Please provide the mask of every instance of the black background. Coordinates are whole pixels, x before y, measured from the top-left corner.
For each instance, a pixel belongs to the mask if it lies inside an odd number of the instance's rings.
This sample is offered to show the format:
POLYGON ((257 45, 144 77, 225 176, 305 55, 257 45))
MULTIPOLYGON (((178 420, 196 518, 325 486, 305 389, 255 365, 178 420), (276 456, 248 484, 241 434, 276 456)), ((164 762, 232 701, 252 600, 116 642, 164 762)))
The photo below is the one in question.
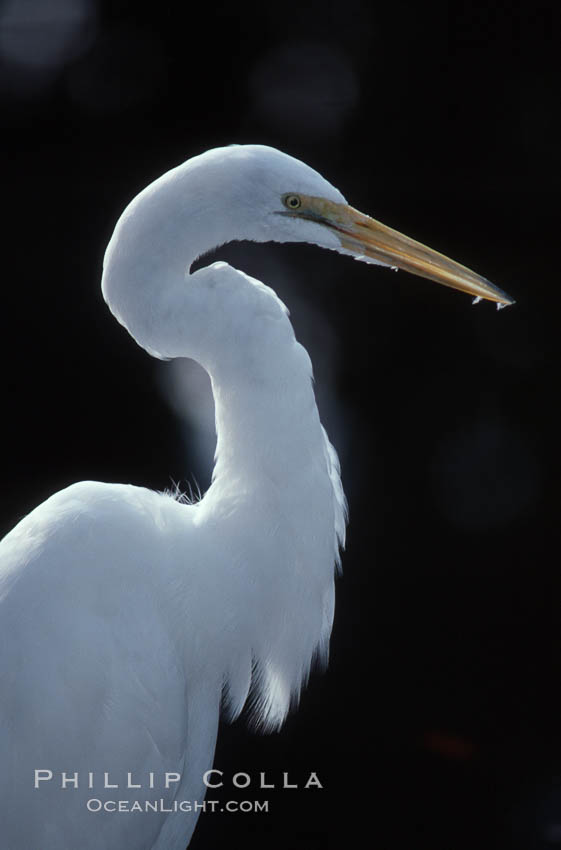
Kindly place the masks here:
POLYGON ((293 324, 315 363, 321 415, 340 452, 351 517, 328 673, 314 676, 298 710, 277 736, 252 736, 242 722, 221 729, 216 761, 227 777, 238 771, 301 783, 316 770, 325 790, 260 791, 225 788, 221 799, 270 799, 270 814, 203 816, 190 847, 338 848, 368 841, 379 848, 550 848, 561 844, 561 577, 558 540, 559 244, 559 3, 318 2, 285 4, 103 2, 91 6, 89 19, 49 63, 41 53, 61 4, 43 4, 43 19, 26 30, 8 23, 0 5, 2 188, 2 529, 6 531, 41 499, 77 479, 120 480, 163 490, 173 480, 188 480, 194 463, 184 429, 161 390, 169 365, 151 360, 112 319, 100 295, 102 255, 120 211, 140 189, 165 170, 210 147, 233 142, 269 143, 308 162, 344 192, 350 203, 484 274, 517 299, 517 306, 501 311, 425 281, 358 263, 306 246, 229 245, 219 255, 273 286, 292 308, 293 324))

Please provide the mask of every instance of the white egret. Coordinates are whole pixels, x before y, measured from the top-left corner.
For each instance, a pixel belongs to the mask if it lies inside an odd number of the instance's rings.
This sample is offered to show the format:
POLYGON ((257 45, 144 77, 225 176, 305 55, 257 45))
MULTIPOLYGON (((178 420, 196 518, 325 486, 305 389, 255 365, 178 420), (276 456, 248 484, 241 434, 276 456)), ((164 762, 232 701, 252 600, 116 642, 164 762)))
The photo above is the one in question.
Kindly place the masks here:
POLYGON ((105 256, 102 290, 111 311, 142 347, 157 358, 194 357, 210 374, 216 407, 217 450, 212 485, 198 504, 185 504, 169 495, 127 485, 81 481, 54 495, 23 519, 0 545, 1 746, 2 788, 1 845, 4 850, 61 850, 65 848, 185 848, 199 812, 173 811, 175 804, 204 799, 203 773, 212 766, 221 702, 231 719, 240 713, 252 688, 252 712, 263 729, 279 728, 306 678, 313 658, 326 659, 334 608, 334 573, 345 532, 345 505, 337 457, 320 423, 313 393, 309 355, 296 340, 285 307, 271 289, 221 261, 189 273, 198 256, 231 240, 309 242, 368 261, 404 269, 501 304, 512 300, 482 277, 348 207, 343 195, 310 167, 272 148, 250 145, 213 149, 160 176, 131 202, 119 220, 105 256), (119 814, 112 810, 119 799, 129 806, 119 814))

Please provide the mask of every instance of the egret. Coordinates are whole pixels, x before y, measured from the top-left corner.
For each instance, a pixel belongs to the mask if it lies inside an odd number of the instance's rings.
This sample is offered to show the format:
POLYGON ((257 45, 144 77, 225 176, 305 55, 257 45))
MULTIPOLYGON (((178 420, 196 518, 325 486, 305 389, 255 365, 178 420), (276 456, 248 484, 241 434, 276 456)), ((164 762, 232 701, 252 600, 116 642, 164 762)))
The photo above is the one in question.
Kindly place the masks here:
POLYGON ((215 402, 217 442, 213 480, 203 499, 194 504, 140 487, 85 481, 54 494, 21 521, 0 544, 0 701, 2 790, 1 843, 3 850, 59 850, 63 848, 183 850, 191 837, 205 789, 204 775, 212 766, 219 715, 236 718, 247 703, 262 730, 279 729, 308 676, 312 662, 326 660, 334 610, 334 578, 345 533, 346 509, 337 456, 320 422, 313 391, 311 359, 296 339, 285 306, 269 287, 221 261, 190 272, 195 259, 230 240, 308 242, 366 261, 404 269, 501 305, 513 300, 481 276, 351 208, 340 192, 308 165, 267 146, 243 145, 210 150, 167 172, 136 196, 119 219, 105 254, 102 291, 110 310, 141 347, 157 358, 195 358, 210 375, 215 402))

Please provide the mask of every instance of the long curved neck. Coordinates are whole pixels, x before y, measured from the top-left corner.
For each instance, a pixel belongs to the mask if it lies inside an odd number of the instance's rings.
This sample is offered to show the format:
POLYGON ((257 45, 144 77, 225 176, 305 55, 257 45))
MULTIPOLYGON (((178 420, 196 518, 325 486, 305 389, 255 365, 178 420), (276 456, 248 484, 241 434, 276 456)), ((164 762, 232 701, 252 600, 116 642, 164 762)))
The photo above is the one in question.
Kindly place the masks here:
POLYGON ((118 222, 105 254, 102 289, 105 300, 118 321, 124 325, 138 343, 153 355, 165 359, 181 356, 191 357, 201 362, 200 333, 202 323, 209 318, 205 309, 204 293, 187 283, 190 268, 195 259, 218 245, 237 238, 232 222, 212 215, 210 205, 204 196, 204 186, 198 186, 197 171, 189 168, 190 163, 186 163, 161 177, 137 195, 125 210, 118 222))
MULTIPOLYGON (((198 361, 211 375, 216 406, 217 454, 215 478, 227 470, 231 480, 254 474, 256 470, 274 480, 297 469, 321 437, 311 380, 311 365, 305 350, 296 342, 286 309, 272 290, 224 263, 215 263, 192 274, 188 271, 195 259, 218 245, 243 237, 236 230, 236 219, 219 218, 213 212, 219 205, 207 199, 208 188, 186 164, 163 176, 133 200, 121 218, 106 252, 102 290, 112 312, 142 347, 159 358, 189 357, 198 361)), ((220 188, 227 198, 227 186, 220 188)))
POLYGON ((313 391, 310 361, 304 349, 293 339, 282 346, 274 346, 263 353, 263 361, 254 370, 251 363, 237 371, 235 381, 231 370, 218 367, 211 371, 215 408, 217 440, 216 459, 213 480, 228 480, 237 492, 247 485, 254 487, 261 481, 265 490, 276 488, 290 499, 302 480, 309 480, 309 465, 323 463, 323 441, 320 422, 313 391))
MULTIPOLYGON (((196 173, 185 183, 189 162, 154 183, 132 202, 121 218, 106 253, 102 289, 111 310, 140 345, 159 358, 188 357, 198 360, 211 376, 216 407, 217 455, 212 485, 197 509, 197 520, 211 538, 231 542, 225 556, 224 586, 233 591, 228 598, 245 600, 236 623, 237 634, 244 636, 246 649, 229 658, 227 678, 233 714, 243 706, 254 662, 258 664, 259 714, 265 724, 280 725, 315 655, 325 656, 333 615, 333 571, 344 532, 344 504, 336 457, 322 430, 313 392, 310 358, 296 340, 285 308, 272 290, 222 262, 189 274, 189 268, 198 255, 228 241, 252 236, 238 233, 235 220, 217 220, 212 211, 228 205, 227 187, 221 186, 223 204, 206 200, 206 186, 198 184, 196 173), (230 549, 237 555, 231 564, 230 549)), ((229 602, 226 618, 236 617, 229 602)))

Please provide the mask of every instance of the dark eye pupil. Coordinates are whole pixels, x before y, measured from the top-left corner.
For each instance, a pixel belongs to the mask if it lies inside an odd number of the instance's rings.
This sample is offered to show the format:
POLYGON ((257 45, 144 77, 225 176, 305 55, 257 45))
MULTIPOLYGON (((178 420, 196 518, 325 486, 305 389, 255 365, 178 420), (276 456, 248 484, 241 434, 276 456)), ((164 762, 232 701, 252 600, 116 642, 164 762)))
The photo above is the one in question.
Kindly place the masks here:
POLYGON ((301 198, 297 195, 286 194, 282 199, 285 206, 289 208, 296 209, 301 206, 301 198))

